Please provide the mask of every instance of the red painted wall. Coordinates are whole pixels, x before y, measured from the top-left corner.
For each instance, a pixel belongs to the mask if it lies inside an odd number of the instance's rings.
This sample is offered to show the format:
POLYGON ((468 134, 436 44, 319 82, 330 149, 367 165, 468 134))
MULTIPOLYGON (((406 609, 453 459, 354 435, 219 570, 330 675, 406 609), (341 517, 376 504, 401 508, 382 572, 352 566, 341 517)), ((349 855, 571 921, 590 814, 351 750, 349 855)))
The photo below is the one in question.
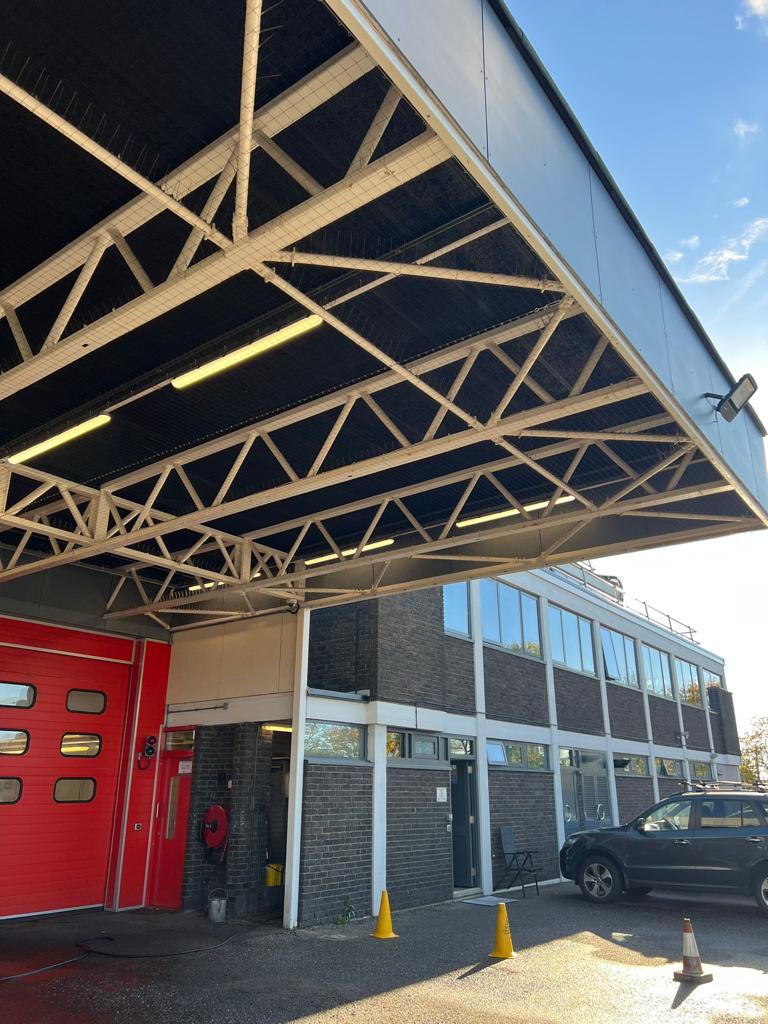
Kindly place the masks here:
POLYGON ((39 648, 59 652, 106 658, 128 662, 132 661, 134 640, 10 618, 0 618, 0 643, 39 648))

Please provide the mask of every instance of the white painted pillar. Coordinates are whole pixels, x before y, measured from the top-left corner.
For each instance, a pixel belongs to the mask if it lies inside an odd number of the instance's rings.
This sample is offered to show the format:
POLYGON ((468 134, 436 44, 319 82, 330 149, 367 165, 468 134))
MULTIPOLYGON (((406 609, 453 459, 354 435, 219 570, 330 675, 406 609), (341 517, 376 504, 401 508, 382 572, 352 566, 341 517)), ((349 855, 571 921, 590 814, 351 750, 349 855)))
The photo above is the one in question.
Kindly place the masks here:
POLYGON ((492 894, 493 888, 492 846, 488 767, 486 737, 486 713, 484 671, 480 581, 474 580, 469 583, 470 609, 470 624, 473 646, 474 689, 475 695, 476 730, 475 750, 476 764, 477 828, 480 877, 478 881, 484 894, 492 894))
POLYGON ((606 741, 606 752, 609 791, 612 807, 612 821, 614 825, 620 824, 618 797, 613 759, 614 747, 611 730, 607 688, 599 622, 593 620, 591 623, 595 661, 599 679, 604 730, 606 741))
POLYGON ((565 830, 562 785, 559 757, 560 744, 558 735, 556 697, 549 625, 549 603, 547 598, 540 597, 540 626, 542 649, 545 667, 549 726, 550 730, 550 766, 553 772, 556 825, 559 849, 565 841, 565 830))
POLYGON ((644 665, 642 657, 642 646, 640 640, 634 640, 635 648, 635 655, 638 674, 638 678, 643 700, 649 751, 649 765, 655 802, 659 801, 660 797, 656 764, 656 759, 647 683, 644 673, 644 665))
POLYGON ((293 691, 292 732, 288 808, 283 926, 289 929, 297 928, 298 921, 299 890, 305 735, 310 617, 310 611, 302 608, 297 615, 297 625, 293 691))
POLYGON ((387 728, 385 724, 368 725, 368 753, 373 762, 372 829, 372 880, 371 903, 373 915, 378 914, 381 891, 386 888, 387 820, 387 751, 386 746, 387 728))

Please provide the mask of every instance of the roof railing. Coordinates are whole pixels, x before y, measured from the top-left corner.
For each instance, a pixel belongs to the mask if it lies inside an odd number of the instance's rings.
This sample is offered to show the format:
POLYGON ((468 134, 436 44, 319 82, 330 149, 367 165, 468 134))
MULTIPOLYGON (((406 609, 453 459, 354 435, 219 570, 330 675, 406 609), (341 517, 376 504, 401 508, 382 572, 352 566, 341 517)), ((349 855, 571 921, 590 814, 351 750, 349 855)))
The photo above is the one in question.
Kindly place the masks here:
POLYGON ((549 567, 550 571, 562 576, 602 598, 643 617, 649 621, 690 642, 698 645, 693 627, 644 601, 634 598, 627 598, 621 582, 617 577, 598 574, 589 561, 549 567))

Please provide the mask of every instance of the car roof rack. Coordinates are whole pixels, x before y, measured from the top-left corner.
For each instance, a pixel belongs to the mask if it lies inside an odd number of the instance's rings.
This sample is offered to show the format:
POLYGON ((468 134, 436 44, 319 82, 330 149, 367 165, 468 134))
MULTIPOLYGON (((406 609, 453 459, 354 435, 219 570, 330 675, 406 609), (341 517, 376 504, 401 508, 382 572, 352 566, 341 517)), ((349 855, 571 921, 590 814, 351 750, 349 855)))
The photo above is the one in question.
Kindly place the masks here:
POLYGON ((681 783, 683 790, 687 792, 731 792, 768 793, 768 788, 762 785, 750 785, 740 781, 725 780, 715 781, 696 780, 689 783, 681 783))

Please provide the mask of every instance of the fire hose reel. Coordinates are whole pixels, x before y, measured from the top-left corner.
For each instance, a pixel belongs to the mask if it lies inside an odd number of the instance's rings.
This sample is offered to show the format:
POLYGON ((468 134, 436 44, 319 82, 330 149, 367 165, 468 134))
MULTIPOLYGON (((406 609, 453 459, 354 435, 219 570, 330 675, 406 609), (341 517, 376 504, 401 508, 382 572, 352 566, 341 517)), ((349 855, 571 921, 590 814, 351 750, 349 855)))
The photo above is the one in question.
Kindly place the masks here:
POLYGON ((229 824, 228 812, 221 804, 214 804, 209 807, 203 816, 201 828, 201 838, 204 844, 211 850, 219 851, 226 846, 228 836, 229 824))

